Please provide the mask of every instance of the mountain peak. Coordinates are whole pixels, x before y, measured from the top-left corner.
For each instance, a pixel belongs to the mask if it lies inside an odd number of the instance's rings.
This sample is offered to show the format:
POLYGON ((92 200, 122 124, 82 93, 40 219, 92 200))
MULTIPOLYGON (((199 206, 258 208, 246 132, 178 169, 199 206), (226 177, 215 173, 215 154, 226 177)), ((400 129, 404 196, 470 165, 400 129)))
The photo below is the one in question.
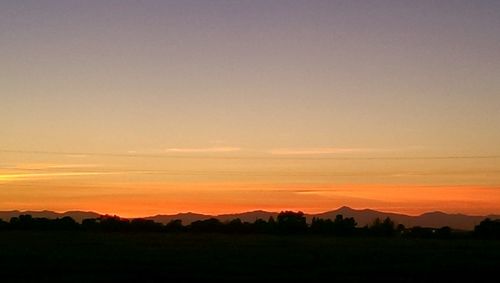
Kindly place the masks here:
POLYGON ((339 208, 335 211, 342 212, 340 211, 345 212, 349 212, 356 211, 350 207, 347 206, 343 206, 339 208))
POLYGON ((433 211, 431 212, 427 212, 420 215, 423 216, 438 216, 451 215, 453 214, 449 214, 439 211, 433 211))

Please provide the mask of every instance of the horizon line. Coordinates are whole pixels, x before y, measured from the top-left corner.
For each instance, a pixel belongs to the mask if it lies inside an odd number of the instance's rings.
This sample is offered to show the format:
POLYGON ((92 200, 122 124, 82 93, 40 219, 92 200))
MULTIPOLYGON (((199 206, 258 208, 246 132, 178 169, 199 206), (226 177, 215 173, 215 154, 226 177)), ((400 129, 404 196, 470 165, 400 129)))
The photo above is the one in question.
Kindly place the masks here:
POLYGON ((305 215, 313 216, 336 211, 343 209, 349 209, 356 212, 370 211, 388 214, 394 214, 402 216, 417 217, 427 214, 436 213, 442 213, 448 215, 460 215, 474 217, 481 217, 500 216, 494 213, 490 213, 481 215, 475 214, 470 214, 451 212, 447 212, 440 210, 427 211, 417 214, 411 214, 392 211, 388 211, 369 208, 353 208, 345 205, 334 209, 325 211, 312 213, 301 210, 289 209, 280 209, 280 211, 259 209, 240 211, 242 212, 220 213, 210 213, 189 211, 164 214, 160 213, 142 216, 135 216, 123 217, 118 214, 112 213, 103 213, 92 210, 67 210, 67 211, 43 209, 39 210, 20 210, 16 209, 12 210, 0 210, 0 213, 5 212, 17 212, 21 213, 30 212, 38 213, 45 212, 50 212, 58 214, 75 213, 94 213, 100 216, 115 216, 126 219, 134 219, 147 218, 159 216, 174 216, 184 214, 193 214, 211 217, 216 217, 232 215, 236 215, 255 212, 273 213, 278 214, 285 211, 301 212, 305 215))

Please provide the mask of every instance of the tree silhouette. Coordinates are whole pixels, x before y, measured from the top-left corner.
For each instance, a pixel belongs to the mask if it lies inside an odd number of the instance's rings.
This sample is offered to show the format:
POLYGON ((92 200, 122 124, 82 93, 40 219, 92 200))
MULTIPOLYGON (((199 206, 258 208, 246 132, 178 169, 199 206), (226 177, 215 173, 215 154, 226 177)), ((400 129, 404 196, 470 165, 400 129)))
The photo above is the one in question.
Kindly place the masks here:
POLYGON ((105 216, 101 216, 98 220, 100 229, 106 231, 112 231, 116 232, 121 231, 126 231, 128 230, 130 221, 128 219, 124 219, 117 216, 103 215, 105 216))
MULTIPOLYGON (((446 239, 457 236, 466 237, 473 234, 459 233, 446 226, 440 228, 424 227, 415 227, 407 228, 401 224, 397 225, 388 217, 383 220, 376 218, 371 225, 358 228, 355 219, 351 217, 345 218, 339 214, 333 219, 312 218, 312 223, 308 226, 304 212, 282 211, 277 215, 277 221, 271 216, 268 220, 258 219, 253 223, 245 222, 238 218, 222 222, 215 218, 195 221, 185 227, 179 219, 173 220, 165 225, 146 219, 139 218, 130 220, 115 216, 105 215, 98 218, 84 219, 81 224, 68 216, 54 219, 42 218, 34 218, 30 215, 23 214, 12 218, 7 222, 0 220, 0 230, 38 230, 42 231, 55 230, 71 230, 113 232, 156 232, 177 233, 181 232, 206 233, 223 233, 246 234, 256 233, 271 234, 321 234, 335 236, 372 236, 391 237, 397 235, 404 237, 446 239)), ((476 226, 473 235, 484 238, 500 238, 500 220, 486 219, 476 226)))
POLYGON ((268 223, 268 228, 270 233, 276 233, 278 229, 278 225, 274 217, 272 216, 270 216, 267 223, 268 223))
POLYGON ((13 229, 18 229, 22 230, 29 229, 33 227, 33 219, 31 215, 19 215, 19 217, 12 217, 10 220, 10 224, 13 229))
POLYGON ((259 218, 253 224, 253 231, 256 233, 271 233, 272 230, 270 226, 269 222, 259 218))
POLYGON ((83 230, 98 230, 99 228, 99 226, 98 219, 92 218, 88 218, 90 219, 85 219, 83 220, 81 225, 83 230))
POLYGON ((344 218, 343 215, 337 215, 334 221, 327 219, 313 218, 310 228, 311 233, 328 234, 342 236, 353 235, 356 231, 356 226, 357 224, 354 218, 344 218))
POLYGON ((165 226, 165 231, 170 232, 179 232, 184 231, 184 227, 185 228, 182 224, 182 220, 180 219, 175 219, 173 220, 172 220, 168 223, 165 226))
POLYGON ((337 215, 334 222, 333 221, 334 227, 334 233, 338 235, 351 235, 355 232, 355 228, 357 224, 353 217, 347 218, 343 218, 343 215, 337 215))
POLYGON ((146 231, 150 232, 161 231, 163 226, 159 223, 152 221, 154 220, 150 220, 139 218, 135 218, 137 219, 133 219, 130 223, 130 229, 133 231, 141 232, 142 231, 146 231))
POLYGON ((402 224, 398 224, 396 227, 396 231, 398 235, 405 235, 403 234, 407 233, 407 229, 406 229, 405 225, 402 224))
POLYGON ((283 211, 279 213, 278 218, 277 225, 279 232, 284 233, 303 233, 307 231, 307 227, 306 219, 303 212, 283 211))
POLYGON ((0 231, 3 230, 7 230, 9 227, 9 223, 0 219, 0 231))
POLYGON ((328 219, 323 219, 314 217, 312 220, 310 227, 310 231, 313 233, 318 234, 329 234, 334 233, 334 224, 332 220, 328 219))
POLYGON ((218 220, 219 219, 213 218, 209 218, 211 219, 195 221, 191 223, 188 227, 189 231, 196 232, 211 232, 209 233, 218 232, 222 232, 223 230, 223 225, 225 225, 218 220))
POLYGON ((21 215, 18 217, 12 217, 8 224, 8 228, 16 230, 75 230, 80 228, 79 224, 72 218, 68 216, 61 218, 52 219, 44 218, 34 218, 30 215, 21 215))
POLYGON ((395 223, 388 217, 382 221, 378 218, 375 219, 373 223, 369 228, 371 234, 377 236, 386 236, 386 237, 395 235, 396 230, 395 229, 395 223))
POLYGON ((252 228, 253 228, 252 224, 246 222, 242 222, 241 219, 237 218, 226 223, 225 226, 226 231, 230 233, 247 233, 252 232, 252 228))
POLYGON ((79 226, 77 222, 72 218, 68 216, 65 216, 65 217, 58 219, 55 220, 54 223, 56 227, 55 226, 56 229, 67 230, 75 230, 79 228, 79 226))

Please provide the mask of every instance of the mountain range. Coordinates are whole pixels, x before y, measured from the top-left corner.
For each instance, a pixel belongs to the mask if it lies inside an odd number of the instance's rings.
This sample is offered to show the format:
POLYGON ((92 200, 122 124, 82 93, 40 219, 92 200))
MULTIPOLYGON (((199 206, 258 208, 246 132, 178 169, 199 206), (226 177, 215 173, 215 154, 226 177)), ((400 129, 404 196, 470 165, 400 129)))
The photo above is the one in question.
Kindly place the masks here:
MULTIPOLYGON (((338 209, 322 213, 314 214, 305 214, 307 221, 311 222, 314 217, 326 219, 333 219, 340 214, 346 217, 353 217, 360 227, 371 224, 375 218, 384 219, 389 216, 396 223, 405 225, 407 227, 419 226, 426 227, 439 227, 448 226, 454 229, 471 230, 485 218, 500 219, 500 215, 475 216, 460 214, 449 214, 442 212, 431 212, 422 214, 417 216, 412 216, 403 214, 383 212, 369 209, 356 210, 345 206, 338 209)), ((190 224, 194 221, 212 218, 216 218, 223 222, 238 218, 243 221, 252 222, 258 219, 262 219, 267 220, 271 217, 277 218, 279 212, 271 212, 260 210, 232 214, 210 215, 194 213, 183 213, 167 215, 157 215, 143 218, 165 224, 176 219, 180 219, 184 225, 190 224)), ((35 217, 43 217, 51 219, 69 216, 79 222, 88 218, 97 218, 101 216, 99 213, 86 211, 70 211, 62 213, 47 210, 41 211, 15 211, 0 211, 0 219, 7 221, 12 217, 16 217, 23 214, 29 214, 35 217)))

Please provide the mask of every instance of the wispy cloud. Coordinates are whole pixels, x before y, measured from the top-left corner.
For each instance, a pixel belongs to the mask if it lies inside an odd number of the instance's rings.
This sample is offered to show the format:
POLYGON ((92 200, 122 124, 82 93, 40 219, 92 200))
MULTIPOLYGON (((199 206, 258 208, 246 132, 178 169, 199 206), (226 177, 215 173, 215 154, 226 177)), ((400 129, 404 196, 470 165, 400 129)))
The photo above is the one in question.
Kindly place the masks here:
POLYGON ((239 151, 242 149, 238 147, 207 147, 205 148, 171 148, 165 149, 165 152, 186 153, 209 153, 228 152, 234 152, 239 151))
POLYGON ((40 170, 61 169, 71 169, 90 168, 96 168, 101 166, 97 164, 66 164, 44 163, 24 163, 22 164, 18 164, 13 167, 13 169, 28 170, 40 170))
POLYGON ((58 172, 56 173, 26 173, 4 174, 0 174, 0 182, 4 181, 8 182, 15 181, 32 180, 49 178, 66 177, 88 176, 101 175, 119 174, 119 172, 58 172))
POLYGON ((349 148, 327 147, 321 147, 319 148, 279 148, 270 150, 269 153, 275 155, 310 155, 333 154, 346 153, 367 152, 371 152, 376 150, 368 148, 349 148))

